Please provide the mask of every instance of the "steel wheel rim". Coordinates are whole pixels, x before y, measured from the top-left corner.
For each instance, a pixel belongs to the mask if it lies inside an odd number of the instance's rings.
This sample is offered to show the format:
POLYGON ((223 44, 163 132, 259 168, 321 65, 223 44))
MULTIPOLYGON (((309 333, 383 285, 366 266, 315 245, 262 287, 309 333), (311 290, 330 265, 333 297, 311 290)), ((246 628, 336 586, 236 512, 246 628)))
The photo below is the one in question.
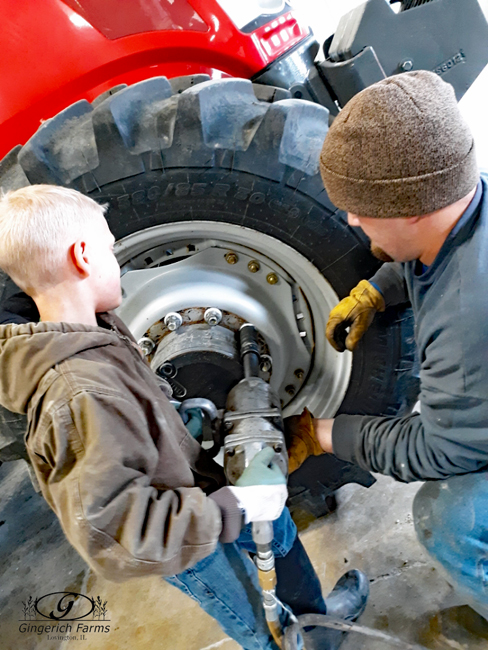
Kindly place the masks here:
MULTIPOLYGON (((273 237, 239 225, 209 221, 196 221, 165 224, 138 231, 116 242, 115 252, 123 272, 131 267, 131 261, 150 251, 162 246, 171 246, 173 242, 189 240, 212 242, 218 247, 227 248, 230 243, 259 257, 268 259, 278 266, 298 284, 308 303, 313 322, 313 365, 308 376, 297 393, 284 408, 284 416, 300 412, 306 405, 316 417, 332 417, 340 407, 348 387, 352 363, 351 352, 337 353, 326 341, 324 332, 330 309, 338 303, 337 294, 312 263, 290 246, 273 237)), ((133 323, 125 321, 128 326, 133 331, 133 323)), ((122 318, 124 302, 120 309, 122 318)), ((225 276, 221 279, 225 286, 225 276)), ((167 260, 169 266, 173 261, 167 260)))

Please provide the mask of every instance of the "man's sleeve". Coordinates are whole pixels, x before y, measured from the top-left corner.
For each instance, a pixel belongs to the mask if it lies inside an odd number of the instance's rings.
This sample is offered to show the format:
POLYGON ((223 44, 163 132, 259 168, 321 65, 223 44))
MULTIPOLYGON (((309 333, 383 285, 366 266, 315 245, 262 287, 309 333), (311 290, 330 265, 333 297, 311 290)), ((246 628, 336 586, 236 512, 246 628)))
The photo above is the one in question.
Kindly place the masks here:
POLYGON ((444 409, 438 405, 422 407, 423 413, 415 413, 405 417, 389 417, 350 415, 339 415, 334 421, 332 433, 333 454, 344 460, 354 463, 367 470, 382 473, 404 482, 433 479, 444 479, 454 475, 475 472, 488 466, 488 426, 486 418, 487 404, 482 400, 471 400, 471 414, 468 418, 466 408, 455 401, 466 402, 452 395, 452 408, 444 409))
POLYGON ((387 307, 404 303, 409 300, 404 273, 403 264, 399 263, 386 263, 368 280, 382 293, 387 307))
MULTIPOLYGON (((39 427, 27 441, 27 446, 46 499, 57 515, 68 539, 94 571, 103 575, 106 579, 118 582, 150 574, 169 575, 179 573, 214 552, 223 526, 219 506, 198 487, 183 487, 176 489, 158 489, 151 484, 156 476, 158 486, 165 480, 158 466, 159 454, 148 427, 147 414, 119 395, 107 390, 107 394, 84 392, 77 395, 69 406, 60 407, 51 415, 48 426, 39 427)), ((168 436, 167 454, 178 453, 179 444, 173 436, 168 436)), ((178 481, 169 462, 167 482, 174 486, 178 481)))

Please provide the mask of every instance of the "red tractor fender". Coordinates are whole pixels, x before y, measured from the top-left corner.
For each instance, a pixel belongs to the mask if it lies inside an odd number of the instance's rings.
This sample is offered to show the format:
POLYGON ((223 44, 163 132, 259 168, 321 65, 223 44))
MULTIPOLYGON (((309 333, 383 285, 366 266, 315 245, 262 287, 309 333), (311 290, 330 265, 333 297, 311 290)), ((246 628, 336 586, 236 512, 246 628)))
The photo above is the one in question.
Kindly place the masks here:
POLYGON ((144 0, 36 0, 0 0, 0 14, 2 18, 0 74, 0 159, 17 144, 24 144, 44 121, 80 99, 91 101, 106 90, 123 83, 131 84, 147 78, 162 75, 170 78, 182 75, 205 73, 213 77, 234 76, 249 78, 265 68, 274 60, 309 35, 309 28, 300 25, 292 12, 288 12, 248 33, 239 30, 215 0, 155 0, 149 14, 144 0))

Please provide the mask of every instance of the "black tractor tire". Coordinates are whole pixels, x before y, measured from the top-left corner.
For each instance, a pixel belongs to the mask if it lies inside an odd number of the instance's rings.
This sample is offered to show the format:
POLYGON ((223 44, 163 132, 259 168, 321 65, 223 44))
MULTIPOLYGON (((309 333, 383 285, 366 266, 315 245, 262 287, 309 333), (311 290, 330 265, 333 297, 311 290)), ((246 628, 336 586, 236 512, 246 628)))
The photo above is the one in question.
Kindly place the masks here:
MULTIPOLYGON (((145 228, 171 222, 207 220, 243 225, 276 238, 293 247, 314 264, 342 299, 361 279, 370 277, 380 265, 370 253, 368 240, 357 229, 348 228, 346 215, 331 204, 322 184, 317 161, 328 126, 328 110, 310 102, 289 98, 287 91, 236 79, 210 81, 203 75, 175 79, 153 78, 121 89, 89 103, 81 100, 45 123, 24 146, 13 149, 0 164, 0 186, 5 190, 41 183, 63 185, 81 191, 101 203, 109 203, 107 221, 117 240, 145 228)), ((389 310, 376 319, 354 353, 350 384, 339 413, 402 415, 408 413, 416 399, 419 384, 415 371, 412 314, 407 305, 389 310)), ((328 511, 332 490, 351 479, 369 485, 373 480, 371 475, 338 460, 334 480, 328 481, 320 459, 313 459, 291 477, 291 496, 305 501, 316 516, 328 511)), ((7 277, 2 279, 4 297, 12 293, 14 285, 7 277)), ((5 418, 0 428, 12 439, 12 423, 5 418)))

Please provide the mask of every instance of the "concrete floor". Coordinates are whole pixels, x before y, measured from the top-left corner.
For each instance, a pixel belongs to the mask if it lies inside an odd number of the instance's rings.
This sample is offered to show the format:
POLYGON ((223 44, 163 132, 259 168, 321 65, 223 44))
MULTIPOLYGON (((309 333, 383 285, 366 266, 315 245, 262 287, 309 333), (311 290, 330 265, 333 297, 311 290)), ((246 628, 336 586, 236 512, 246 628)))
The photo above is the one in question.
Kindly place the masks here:
MULTIPOLYGON (((239 646, 225 636, 216 623, 192 601, 156 577, 136 580, 123 584, 109 583, 93 574, 66 541, 55 517, 41 497, 32 490, 24 463, 20 462, 0 466, 0 650, 72 650, 80 647, 86 650, 214 650, 238 650, 239 646), (84 641, 51 639, 47 633, 20 632, 22 605, 28 598, 70 590, 107 601, 109 633, 87 632, 84 641)), ((362 569, 370 577, 371 595, 361 623, 395 634, 407 641, 416 641, 433 650, 480 650, 487 647, 488 629, 468 607, 448 608, 452 590, 435 569, 415 538, 411 516, 411 503, 419 484, 401 485, 385 477, 378 477, 378 482, 368 489, 351 484, 338 491, 338 510, 322 520, 314 520, 302 512, 297 516, 301 536, 327 593, 345 570, 354 567, 362 569)), ((393 646, 351 633, 342 646, 343 650, 386 650, 393 646)))

